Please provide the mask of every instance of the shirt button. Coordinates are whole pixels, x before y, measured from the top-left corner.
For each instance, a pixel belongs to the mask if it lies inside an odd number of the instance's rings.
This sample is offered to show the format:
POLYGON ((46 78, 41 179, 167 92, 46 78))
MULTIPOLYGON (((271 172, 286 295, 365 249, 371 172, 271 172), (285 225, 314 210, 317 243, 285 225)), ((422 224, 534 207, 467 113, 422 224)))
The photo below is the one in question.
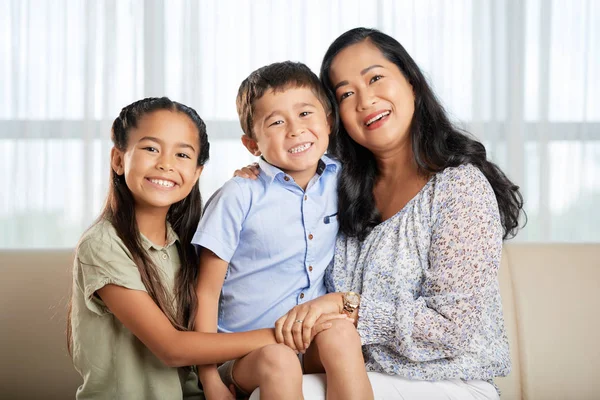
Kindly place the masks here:
POLYGON ((313 266, 309 266, 309 271, 312 272, 313 270, 313 266))
POLYGON ((301 293, 300 295, 300 299, 303 299, 304 297, 304 293, 301 293))
POLYGON ((291 179, 287 176, 284 176, 284 179, 286 182, 290 180, 291 179))
POLYGON ((162 259, 165 260, 167 260, 168 257, 166 253, 163 253, 162 255, 162 259))
POLYGON ((307 196, 306 194, 304 197, 305 202, 306 201, 308 197, 307 196))
POLYGON ((308 237, 309 240, 312 240, 314 236, 311 234, 309 234, 308 237))

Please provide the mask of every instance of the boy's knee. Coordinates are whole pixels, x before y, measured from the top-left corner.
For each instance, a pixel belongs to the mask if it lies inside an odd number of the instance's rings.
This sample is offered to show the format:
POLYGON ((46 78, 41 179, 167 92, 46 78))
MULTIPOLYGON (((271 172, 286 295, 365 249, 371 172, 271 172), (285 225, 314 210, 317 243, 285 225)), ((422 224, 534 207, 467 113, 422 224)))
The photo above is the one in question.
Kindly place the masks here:
POLYGON ((295 352, 287 346, 283 344, 275 344, 266 346, 259 350, 260 354, 257 373, 266 378, 272 378, 282 376, 282 375, 291 376, 295 373, 301 376, 302 372, 298 358, 295 352))
POLYGON ((338 349, 341 351, 346 351, 353 346, 360 348, 361 344, 361 341, 355 326, 350 321, 342 320, 331 320, 332 325, 331 328, 321 332, 315 337, 315 341, 321 352, 331 352, 338 349))

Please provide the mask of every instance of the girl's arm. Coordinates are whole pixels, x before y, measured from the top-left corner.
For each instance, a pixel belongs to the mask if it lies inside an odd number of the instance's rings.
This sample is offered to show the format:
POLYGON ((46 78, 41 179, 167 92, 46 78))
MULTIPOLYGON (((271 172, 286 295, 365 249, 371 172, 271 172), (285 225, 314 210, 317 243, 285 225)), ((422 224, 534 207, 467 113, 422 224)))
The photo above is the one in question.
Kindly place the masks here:
POLYGON ((187 366, 201 364, 213 364, 241 357, 255 349, 275 342, 274 329, 264 329, 240 333, 205 333, 186 331, 178 331, 170 322, 146 292, 127 289, 120 286, 109 284, 96 291, 111 312, 166 365, 173 367, 187 366))
MULTIPOLYGON (((196 288, 198 303, 194 330, 200 332, 217 333, 218 309, 219 298, 223 283, 228 267, 228 263, 217 256, 211 250, 202 247, 200 251, 199 264, 199 271, 198 282, 196 288)), ((216 368, 216 364, 198 365, 199 378, 204 385, 209 385, 213 382, 222 382, 216 368)))

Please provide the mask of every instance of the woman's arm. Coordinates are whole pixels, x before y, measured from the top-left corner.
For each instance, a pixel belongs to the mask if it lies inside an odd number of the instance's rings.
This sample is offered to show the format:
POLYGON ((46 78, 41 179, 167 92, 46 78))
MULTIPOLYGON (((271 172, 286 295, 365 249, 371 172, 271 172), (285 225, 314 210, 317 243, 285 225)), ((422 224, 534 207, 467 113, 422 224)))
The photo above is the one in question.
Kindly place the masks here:
MULTIPOLYGON (((498 291, 497 277, 502 246, 502 230, 495 196, 489 184, 483 175, 473 168, 462 167, 447 173, 453 175, 445 179, 443 188, 437 194, 437 218, 434 222, 428 254, 429 265, 424 274, 418 298, 408 291, 398 292, 393 303, 381 299, 390 297, 377 294, 390 288, 384 284, 370 286, 367 294, 363 289, 359 314, 358 329, 364 344, 385 344, 394 347, 398 353, 414 361, 426 361, 457 356, 469 348, 474 337, 485 328, 487 310, 491 307, 501 307, 498 291)), ((363 282, 363 288, 369 283, 363 282)))
POLYGON ((146 292, 127 289, 123 287, 110 284, 98 290, 98 294, 111 312, 166 365, 173 367, 177 367, 201 364, 213 364, 241 357, 255 349, 269 344, 276 343, 273 329, 264 329, 240 333, 205 333, 186 331, 177 331, 170 322, 146 292))

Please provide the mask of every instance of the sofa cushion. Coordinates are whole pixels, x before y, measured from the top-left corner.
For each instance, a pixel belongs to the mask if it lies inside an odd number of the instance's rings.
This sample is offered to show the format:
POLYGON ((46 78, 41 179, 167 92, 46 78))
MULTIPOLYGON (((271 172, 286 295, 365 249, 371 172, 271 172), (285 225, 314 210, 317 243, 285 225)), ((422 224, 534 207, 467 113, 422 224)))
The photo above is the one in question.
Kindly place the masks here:
POLYGON ((554 244, 536 245, 508 245, 507 250, 512 277, 518 329, 519 347, 523 390, 523 398, 529 400, 598 399, 600 391, 600 317, 600 259, 597 245, 554 244))

